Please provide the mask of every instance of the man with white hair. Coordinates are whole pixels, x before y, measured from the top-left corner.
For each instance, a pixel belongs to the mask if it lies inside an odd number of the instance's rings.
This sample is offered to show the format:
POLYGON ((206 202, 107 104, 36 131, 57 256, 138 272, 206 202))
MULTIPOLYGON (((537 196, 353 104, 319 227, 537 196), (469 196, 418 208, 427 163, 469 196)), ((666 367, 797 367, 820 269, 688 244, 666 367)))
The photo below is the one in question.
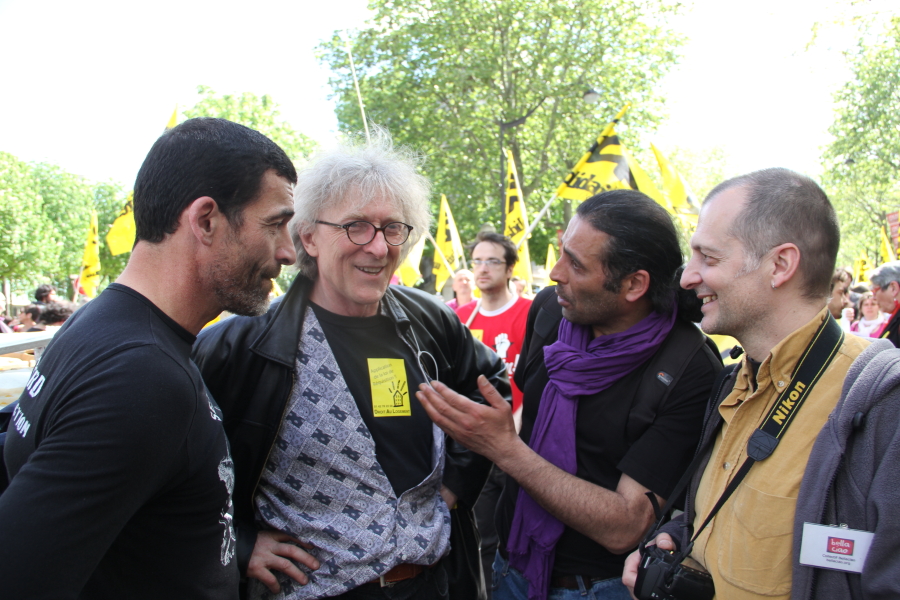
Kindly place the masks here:
POLYGON ((884 264, 877 268, 870 276, 871 290, 882 312, 890 316, 885 326, 871 335, 888 340, 896 346, 900 346, 900 306, 899 296, 900 298, 900 261, 893 261, 884 264))
MULTIPOLYGON (((448 575, 444 559, 450 548, 451 521, 471 520, 471 509, 488 474, 490 462, 447 439, 410 395, 420 384, 439 378, 470 397, 481 399, 476 380, 483 373, 509 397, 505 363, 474 338, 448 306, 417 289, 388 285, 393 272, 429 224, 429 182, 417 172, 414 158, 394 149, 385 133, 367 145, 341 148, 319 155, 298 175, 292 229, 300 273, 286 294, 262 317, 229 319, 209 329, 197 342, 194 357, 224 413, 224 425, 233 447, 236 477, 235 504, 239 565, 247 574, 250 598, 415 598, 425 600, 448 598, 448 575)), ((475 591, 458 597, 478 598, 475 591)), ((477 564, 477 547, 469 548, 477 564)))

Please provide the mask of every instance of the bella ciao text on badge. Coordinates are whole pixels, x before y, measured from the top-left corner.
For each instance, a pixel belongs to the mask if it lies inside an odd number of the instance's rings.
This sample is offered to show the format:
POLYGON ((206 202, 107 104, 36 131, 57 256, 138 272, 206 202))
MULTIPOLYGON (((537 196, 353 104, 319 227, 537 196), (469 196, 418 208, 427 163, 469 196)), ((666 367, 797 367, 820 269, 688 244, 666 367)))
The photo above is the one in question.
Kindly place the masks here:
POLYGON ((808 523, 804 523, 799 562, 803 565, 857 573, 861 573, 870 547, 874 538, 874 533, 837 526, 830 526, 808 523))

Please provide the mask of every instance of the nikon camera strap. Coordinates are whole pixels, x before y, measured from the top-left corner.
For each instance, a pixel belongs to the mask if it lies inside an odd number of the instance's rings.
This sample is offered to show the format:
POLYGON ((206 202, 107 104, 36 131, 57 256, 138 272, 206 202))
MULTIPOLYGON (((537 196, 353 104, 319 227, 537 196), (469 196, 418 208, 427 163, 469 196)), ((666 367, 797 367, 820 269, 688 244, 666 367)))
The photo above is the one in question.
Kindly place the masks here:
POLYGON ((844 332, 829 313, 802 355, 792 376, 790 385, 780 394, 762 425, 754 431, 748 442, 746 459, 715 505, 706 519, 694 534, 685 552, 687 556, 696 539, 736 489, 753 464, 769 457, 775 449, 810 392, 835 357, 844 339, 844 332))

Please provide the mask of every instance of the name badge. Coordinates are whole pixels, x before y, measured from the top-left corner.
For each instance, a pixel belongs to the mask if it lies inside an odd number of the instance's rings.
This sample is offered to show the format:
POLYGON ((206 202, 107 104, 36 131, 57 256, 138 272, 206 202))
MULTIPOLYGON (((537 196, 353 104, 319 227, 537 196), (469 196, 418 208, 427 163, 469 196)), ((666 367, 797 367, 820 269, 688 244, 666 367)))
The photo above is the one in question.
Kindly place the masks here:
POLYGON ((382 359, 368 358, 368 363, 372 400, 373 417, 411 416, 411 406, 404 359, 382 359))
POLYGON ((841 527, 809 523, 804 523, 802 536, 799 562, 802 565, 850 572, 861 573, 875 533, 841 527))

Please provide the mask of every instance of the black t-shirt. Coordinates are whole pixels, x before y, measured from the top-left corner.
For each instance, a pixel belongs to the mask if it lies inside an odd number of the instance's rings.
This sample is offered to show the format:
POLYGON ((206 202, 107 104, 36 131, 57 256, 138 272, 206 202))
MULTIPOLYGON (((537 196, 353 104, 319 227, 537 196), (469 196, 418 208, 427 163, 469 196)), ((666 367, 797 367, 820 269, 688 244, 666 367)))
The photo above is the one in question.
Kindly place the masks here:
POLYGON ((160 598, 225 599, 238 597, 238 576, 232 515, 233 466, 219 413, 189 356, 194 337, 139 294, 115 283, 69 319, 50 344, 32 374, 9 429, 4 457, 12 482, 0 498, 0 596, 12 598, 160 598))
MULTIPOLYGON (((576 476, 614 491, 623 473, 662 497, 667 498, 691 460, 699 439, 706 404, 716 373, 708 359, 699 351, 690 363, 665 402, 652 425, 639 435, 626 431, 633 398, 652 359, 599 394, 581 397, 578 402, 575 431, 577 467, 576 476)), ((555 549, 554 575, 578 575, 609 578, 620 577, 627 553, 618 556, 571 527, 566 527, 555 549)), ((549 379, 542 352, 539 359, 518 367, 525 380, 521 436, 527 443, 532 433, 543 391, 549 379)), ((502 549, 506 547, 520 486, 508 476, 496 511, 496 523, 502 549)), ((528 332, 533 331, 535 315, 542 303, 536 300, 529 316, 528 332)), ((522 356, 528 356, 532 336, 527 336, 522 356)), ((545 346, 556 342, 558 333, 554 332, 546 339, 545 346)))
POLYGON ((377 459, 397 495, 420 484, 431 472, 433 433, 432 423, 424 409, 415 397, 419 384, 425 381, 423 372, 417 365, 415 354, 399 337, 394 322, 381 314, 370 317, 351 317, 335 314, 315 304, 310 303, 328 341, 348 388, 375 443, 377 459), (409 407, 411 416, 374 416, 369 359, 400 359, 404 361, 407 385, 397 385, 390 388, 400 395, 397 402, 409 407))

